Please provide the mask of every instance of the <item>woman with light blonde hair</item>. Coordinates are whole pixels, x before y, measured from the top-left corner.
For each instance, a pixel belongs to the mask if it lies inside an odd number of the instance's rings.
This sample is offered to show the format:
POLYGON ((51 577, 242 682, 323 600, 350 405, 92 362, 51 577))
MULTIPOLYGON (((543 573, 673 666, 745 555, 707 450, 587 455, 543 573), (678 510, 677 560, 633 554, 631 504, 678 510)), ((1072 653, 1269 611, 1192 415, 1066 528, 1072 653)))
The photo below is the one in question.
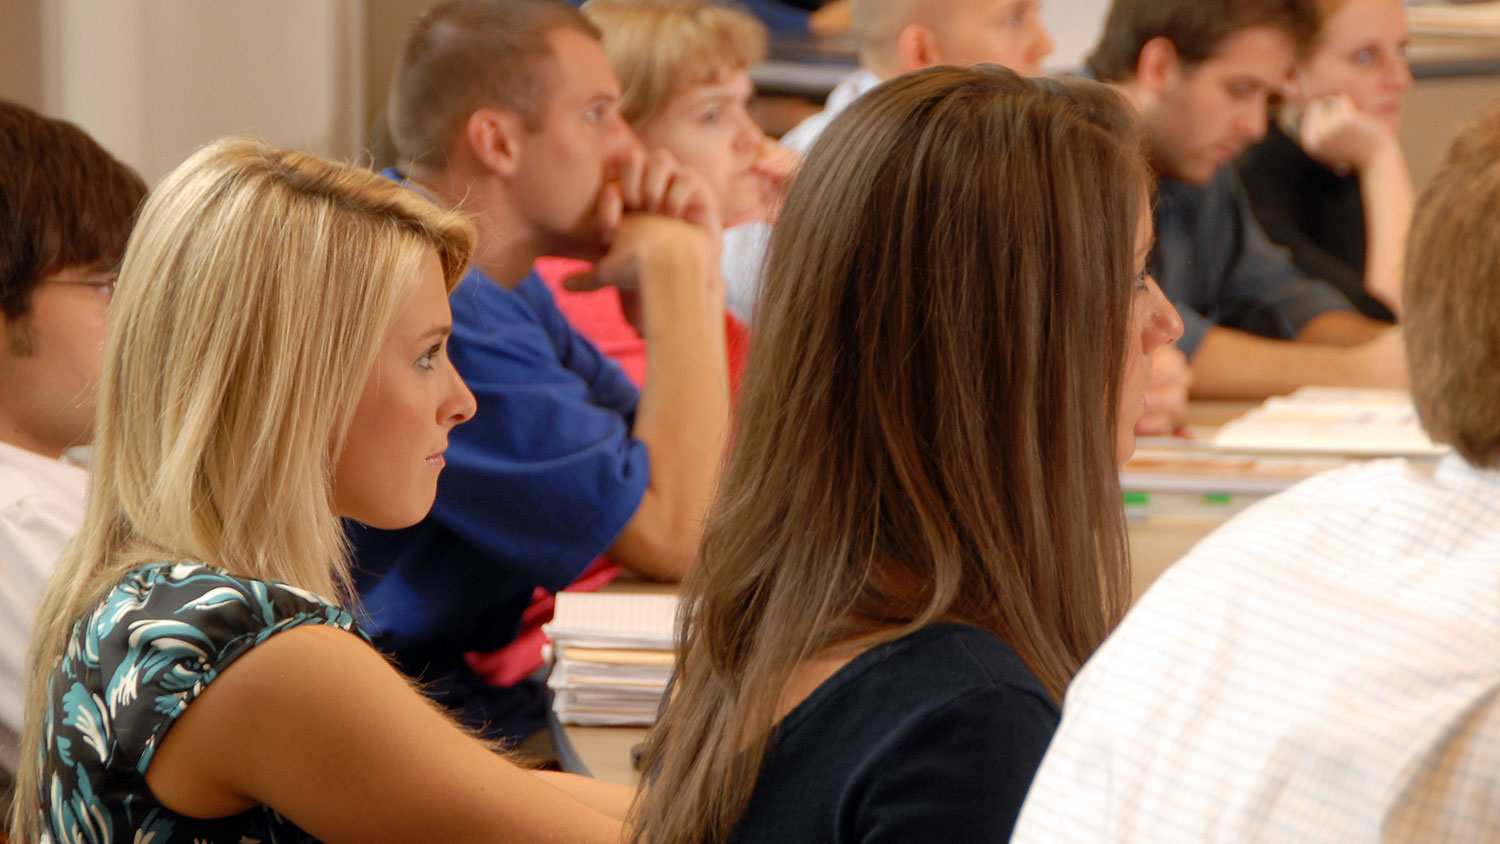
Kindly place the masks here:
POLYGON ((1131 452, 1155 349, 1179 337, 1183 325, 1144 269, 1152 240, 1149 171, 1132 111, 1120 96, 1096 82, 1023 79, 995 66, 919 70, 880 85, 836 117, 812 149, 774 232, 757 333, 740 400, 736 446, 687 582, 675 688, 646 746, 644 785, 630 823, 633 841, 660 844, 699 842, 1004 842, 1053 730, 1065 686, 1125 609, 1129 578, 1117 467, 1131 452))
POLYGON ((473 400, 444 355, 450 320, 446 294, 466 269, 475 238, 469 222, 374 174, 248 140, 224 140, 202 149, 164 179, 147 201, 127 247, 113 304, 96 422, 92 490, 84 525, 48 584, 33 632, 25 739, 11 824, 21 841, 368 841, 533 839, 617 841, 619 823, 567 797, 566 788, 607 809, 610 793, 570 779, 542 780, 512 765, 431 708, 369 644, 353 618, 341 517, 391 529, 419 521, 432 503, 449 429, 472 415, 473 400))
POLYGON ((1405 242, 1415 202, 1415 191, 1399 136, 1405 96, 1414 81, 1405 55, 1410 32, 1403 0, 1312 0, 1320 24, 1316 37, 1300 55, 1287 100, 1276 108, 1264 139, 1244 153, 1237 165, 1256 218, 1273 242, 1288 249, 1302 273, 1333 283, 1364 315, 1392 321, 1400 317, 1405 242))
POLYGON ((795 156, 769 139, 751 117, 748 104, 755 90, 748 70, 767 56, 767 36, 764 26, 744 12, 707 0, 589 0, 581 9, 601 33, 607 59, 622 87, 620 112, 649 150, 664 148, 706 180, 715 195, 726 227, 772 216, 795 156))
MULTIPOLYGON (((726 330, 732 388, 738 386, 749 336, 742 319, 749 314, 747 268, 752 254, 758 257, 800 156, 769 139, 753 119, 748 108, 754 89, 748 69, 765 58, 767 47, 766 27, 746 12, 707 0, 589 0, 581 9, 600 32, 608 63, 622 86, 620 113, 650 151, 665 150, 705 180, 726 224, 722 265, 729 297, 726 330)), ((638 385, 645 381, 645 343, 623 314, 619 296, 613 288, 579 293, 566 290, 564 278, 587 270, 582 262, 545 258, 536 266, 570 323, 614 359, 638 385)))

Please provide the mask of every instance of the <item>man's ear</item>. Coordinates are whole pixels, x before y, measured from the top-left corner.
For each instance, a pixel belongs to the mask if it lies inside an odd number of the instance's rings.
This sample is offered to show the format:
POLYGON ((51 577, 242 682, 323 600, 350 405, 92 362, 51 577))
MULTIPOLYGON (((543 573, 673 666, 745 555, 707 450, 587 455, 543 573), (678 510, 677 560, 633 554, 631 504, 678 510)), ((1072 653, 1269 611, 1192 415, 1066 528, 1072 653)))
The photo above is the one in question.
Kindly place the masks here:
POLYGON ((911 24, 902 29, 896 40, 897 75, 941 64, 943 59, 937 37, 931 29, 920 24, 911 24))
POLYGON ((1181 67, 1180 57, 1173 42, 1165 36, 1157 36, 1146 42, 1138 54, 1135 84, 1145 92, 1159 97, 1179 72, 1181 67))
POLYGON ((465 138, 470 152, 482 167, 500 176, 513 177, 520 169, 525 143, 526 129, 524 121, 519 114, 507 109, 495 108, 479 108, 471 114, 465 124, 465 138))

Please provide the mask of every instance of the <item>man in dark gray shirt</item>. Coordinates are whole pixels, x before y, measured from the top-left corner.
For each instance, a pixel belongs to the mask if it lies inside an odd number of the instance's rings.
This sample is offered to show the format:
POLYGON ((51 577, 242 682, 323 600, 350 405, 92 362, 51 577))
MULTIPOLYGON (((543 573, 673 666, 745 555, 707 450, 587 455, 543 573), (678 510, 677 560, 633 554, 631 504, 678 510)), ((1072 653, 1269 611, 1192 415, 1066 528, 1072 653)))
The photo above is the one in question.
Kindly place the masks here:
MULTIPOLYGON (((1402 387, 1407 381, 1399 331, 1360 315, 1333 286, 1301 275, 1284 251, 1272 245, 1255 222, 1231 160, 1265 132, 1267 99, 1289 81, 1296 49, 1314 36, 1317 20, 1308 0, 1115 0, 1107 19, 1104 34, 1088 63, 1090 73, 1126 94, 1141 114, 1159 187, 1152 274, 1180 312, 1186 329, 1179 345, 1191 366, 1193 395, 1208 397, 1256 397, 1284 393, 1308 384, 1402 387)), ((1171 378, 1171 353, 1158 355, 1159 381, 1171 378)))

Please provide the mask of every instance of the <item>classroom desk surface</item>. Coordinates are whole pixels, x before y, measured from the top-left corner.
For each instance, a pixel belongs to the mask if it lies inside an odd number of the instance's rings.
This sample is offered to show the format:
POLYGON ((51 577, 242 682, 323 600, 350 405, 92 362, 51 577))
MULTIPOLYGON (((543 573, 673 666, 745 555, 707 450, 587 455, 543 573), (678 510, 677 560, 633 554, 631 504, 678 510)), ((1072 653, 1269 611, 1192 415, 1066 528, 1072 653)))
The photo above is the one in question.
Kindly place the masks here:
MULTIPOLYGON (((631 749, 645 738, 647 728, 565 726, 557 742, 566 767, 605 781, 634 786, 640 777, 631 765, 631 749)), ((1180 557, 1196 542, 1221 522, 1217 519, 1196 517, 1167 517, 1155 516, 1130 523, 1128 528, 1133 562, 1133 595, 1139 596, 1159 574, 1180 557)), ((1206 433, 1245 413, 1256 403, 1237 401, 1194 401, 1190 407, 1186 421, 1191 429, 1206 433)), ((676 587, 632 581, 614 588, 642 591, 669 591, 676 587)))

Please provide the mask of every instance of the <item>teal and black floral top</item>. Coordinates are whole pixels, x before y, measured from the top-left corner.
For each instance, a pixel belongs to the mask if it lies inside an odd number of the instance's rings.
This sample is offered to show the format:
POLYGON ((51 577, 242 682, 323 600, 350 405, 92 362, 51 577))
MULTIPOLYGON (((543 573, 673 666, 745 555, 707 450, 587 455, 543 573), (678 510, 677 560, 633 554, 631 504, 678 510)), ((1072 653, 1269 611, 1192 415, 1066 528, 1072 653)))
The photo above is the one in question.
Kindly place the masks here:
POLYGON ((228 817, 204 820, 177 814, 156 801, 144 779, 154 752, 175 721, 228 664, 278 632, 309 624, 333 626, 364 636, 349 613, 311 593, 277 582, 238 578, 203 564, 157 563, 127 574, 91 613, 77 623, 52 683, 39 756, 41 803, 48 833, 43 843, 199 844, 263 844, 314 840, 266 806, 228 817))

